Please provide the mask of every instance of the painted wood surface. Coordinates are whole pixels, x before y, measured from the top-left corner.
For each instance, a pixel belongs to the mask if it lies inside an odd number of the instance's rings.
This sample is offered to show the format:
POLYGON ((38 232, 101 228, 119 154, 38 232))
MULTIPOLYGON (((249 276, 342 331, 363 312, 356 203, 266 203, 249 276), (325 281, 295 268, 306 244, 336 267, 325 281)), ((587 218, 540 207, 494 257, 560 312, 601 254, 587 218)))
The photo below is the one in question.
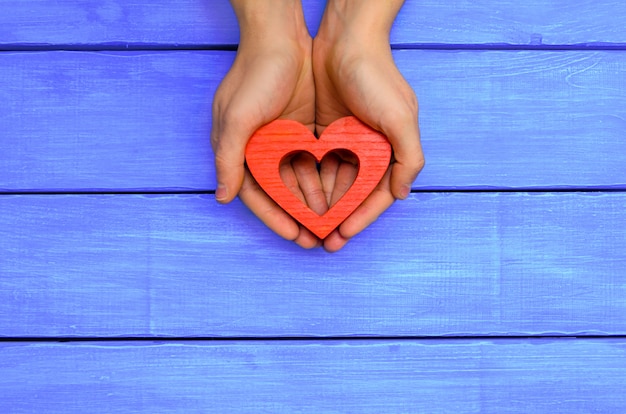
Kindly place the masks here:
MULTIPOLYGON (((117 52, 95 53, 78 52, 0 53, 0 98, 5 105, 0 113, 2 151, 0 155, 0 191, 117 191, 214 190, 215 178, 209 140, 211 99, 218 84, 233 60, 233 52, 117 52)), ((416 91, 421 103, 421 127, 426 166, 413 187, 418 189, 569 188, 626 187, 626 52, 465 51, 461 52, 401 50, 394 55, 401 70, 416 91)))
MULTIPOLYGON (((610 0, 407 1, 391 33, 397 64, 420 98, 422 134, 427 164, 414 188, 421 191, 395 206, 337 255, 304 251, 270 233, 241 203, 219 207, 213 198, 214 174, 209 140, 211 98, 232 60, 239 33, 228 2, 208 0, 136 1, 94 1, 0 0, 0 51, 0 79, 0 218, 0 413, 59 412, 338 412, 625 413, 626 246, 626 139, 626 2, 610 0), (174 194, 189 190, 203 194, 174 194)), ((309 27, 315 31, 324 2, 304 0, 309 27)))
MULTIPOLYGON (((238 41, 238 31, 236 19, 227 1, 217 0, 180 0, 162 1, 142 0, 130 2, 122 0, 95 1, 89 0, 56 2, 45 0, 0 0, 0 47, 6 49, 58 45, 96 49, 104 47, 196 47, 200 45, 235 45, 238 41)), ((391 42, 400 45, 413 44, 502 44, 539 47, 549 45, 626 45, 626 32, 624 21, 626 3, 620 0, 556 0, 502 1, 484 0, 468 1, 408 0, 401 11, 392 32, 391 42)), ((315 34, 322 13, 324 2, 316 0, 303 0, 310 31, 315 34)))
POLYGON ((0 196, 0 336, 214 336, 225 337, 322 336, 620 334, 626 334, 626 283, 626 233, 620 223, 626 222, 626 194, 620 193, 439 193, 413 194, 409 200, 396 203, 389 212, 336 255, 303 250, 268 231, 242 204, 219 206, 211 195, 80 195, 0 196))
POLYGON ((67 344, 49 343, 0 343, 0 383, 2 412, 17 414, 38 412, 55 413, 84 413, 87 406, 92 413, 207 413, 293 413, 312 412, 335 413, 565 413, 620 413, 626 403, 626 342, 622 339, 593 340, 563 339, 531 339, 527 340, 378 341, 282 342, 174 342, 164 343, 108 342, 67 344))

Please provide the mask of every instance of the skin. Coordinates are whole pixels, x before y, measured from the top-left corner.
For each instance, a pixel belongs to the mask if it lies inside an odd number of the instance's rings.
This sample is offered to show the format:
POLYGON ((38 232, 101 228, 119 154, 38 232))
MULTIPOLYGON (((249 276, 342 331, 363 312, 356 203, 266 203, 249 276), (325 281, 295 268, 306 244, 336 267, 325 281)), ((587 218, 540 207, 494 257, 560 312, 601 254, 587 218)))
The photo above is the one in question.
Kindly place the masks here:
MULTIPOLYGON (((304 248, 318 247, 322 243, 311 233, 300 226, 262 191, 244 166, 245 145, 256 129, 278 118, 299 121, 314 132, 315 106, 315 90, 311 63, 312 41, 305 24, 300 2, 293 0, 257 0, 251 1, 233 0, 232 4, 240 25, 240 43, 235 61, 216 92, 213 105, 213 127, 211 138, 214 151, 218 183, 216 198, 218 202, 228 203, 237 196, 271 229, 283 238, 294 241, 304 248)), ((280 167, 290 187, 295 188, 293 168, 288 164, 280 167)), ((309 197, 308 205, 315 205, 315 200, 309 197)), ((293 160, 296 167, 300 166, 299 160, 293 160)))
MULTIPOLYGON (((240 25, 241 37, 237 56, 231 69, 216 92, 214 101, 212 142, 215 153, 218 182, 216 197, 219 202, 228 203, 237 195, 271 230, 305 248, 322 246, 329 252, 338 251, 353 237, 374 221, 397 199, 406 199, 411 185, 424 165, 418 126, 418 104, 414 92, 395 66, 389 44, 389 32, 403 1, 393 0, 329 0, 316 38, 311 40, 305 25, 300 2, 295 0, 231 0, 240 25), (300 121, 319 136, 330 123, 342 117, 354 115, 389 138, 394 151, 394 160, 376 189, 340 226, 324 240, 319 240, 275 204, 258 186, 244 166, 244 154, 246 142, 257 128, 279 118, 300 121)), ((322 214, 347 191, 357 174, 356 160, 346 154, 333 154, 323 160, 318 171, 315 161, 311 156, 300 154, 283 163, 280 168, 282 178, 290 189, 315 212, 322 214)))

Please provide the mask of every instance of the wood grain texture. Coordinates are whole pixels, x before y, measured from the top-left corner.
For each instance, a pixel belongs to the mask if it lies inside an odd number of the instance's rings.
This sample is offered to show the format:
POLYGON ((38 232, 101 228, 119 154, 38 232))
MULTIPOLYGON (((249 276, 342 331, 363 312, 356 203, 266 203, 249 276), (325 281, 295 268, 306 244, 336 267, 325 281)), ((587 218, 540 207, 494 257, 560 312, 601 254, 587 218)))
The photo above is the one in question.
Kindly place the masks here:
POLYGON ((165 195, 0 196, 0 336, 302 336, 626 334, 626 285, 623 280, 626 269, 626 233, 620 223, 626 222, 626 193, 513 193, 453 194, 413 194, 409 200, 397 203, 379 220, 337 254, 303 250, 271 233, 239 203, 220 207, 211 196, 165 195))
POLYGON ((56 53, 0 53, 0 70, 8 75, 0 77, 0 98, 7 103, 0 111, 0 140, 5 148, 0 155, 0 189, 60 189, 69 190, 83 188, 104 189, 193 189, 214 187, 213 155, 210 149, 210 127, 211 101, 216 88, 230 65, 234 54, 170 52, 135 53, 107 52, 99 53, 60 52, 56 53), (109 177, 102 182, 102 175, 109 177))
MULTIPOLYGON (((129 2, 123 0, 56 2, 44 0, 0 0, 0 48, 16 48, 40 45, 70 45, 95 48, 108 45, 148 47, 157 45, 175 47, 179 46, 236 44, 239 40, 237 22, 227 1, 173 0, 166 3, 144 0, 129 2)), ((390 40, 397 44, 500 44, 521 45, 626 44, 626 31, 623 20, 626 13, 626 3, 615 0, 588 1, 584 0, 532 0, 527 2, 482 0, 472 1, 457 0, 453 1, 424 0, 406 2, 397 19, 390 40)), ((310 32, 315 33, 323 11, 324 2, 313 0, 303 0, 310 32)))
MULTIPOLYGON (((451 189, 567 189, 572 192, 418 193, 399 203, 337 255, 302 250, 270 233, 240 202, 219 207, 211 195, 0 195, 0 413, 346 412, 619 413, 626 411, 626 305, 625 192, 579 192, 572 189, 626 188, 626 2, 611 0, 407 1, 391 33, 398 66, 420 97, 423 144, 428 163, 414 188, 435 191, 451 189), (383 336, 509 336, 505 338, 382 340, 383 336), (250 337, 256 341, 181 341, 171 337, 250 337), (339 341, 275 340, 282 336, 352 338, 339 341), (560 335, 623 335, 619 338, 555 338, 560 335), (55 343, 61 337, 102 339, 95 342, 55 343), (138 336, 159 341, 107 341, 113 337, 138 336)), ((215 178, 209 141, 211 97, 235 54, 197 49, 232 50, 238 41, 236 21, 228 2, 211 0, 133 1, 96 1, 0 0, 0 50, 155 50, 140 52, 86 52, 0 53, 0 192, 177 192, 181 190, 213 191, 215 178)), ((304 0, 308 23, 313 33, 322 13, 323 1, 304 0)))
POLYGON ((258 129, 250 139, 246 147, 246 162, 250 171, 261 188, 284 210, 319 238, 324 239, 344 221, 374 190, 389 167, 391 159, 391 146, 385 136, 369 127, 354 117, 345 117, 332 122, 318 139, 301 123, 288 120, 277 120, 258 129), (328 205, 324 213, 314 211, 306 204, 306 200, 298 198, 286 185, 280 174, 280 166, 284 159, 299 152, 306 152, 314 156, 318 163, 322 163, 323 158, 334 151, 347 151, 357 158, 358 168, 355 179, 346 193, 333 205, 328 205))
POLYGON ((133 342, 60 344, 50 343, 0 343, 0 394, 0 409, 7 413, 84 413, 87 406, 92 413, 294 413, 309 412, 332 413, 547 413, 618 413, 626 410, 626 398, 623 392, 626 381, 626 343, 623 339, 605 340, 530 340, 419 341, 238 342, 200 343, 196 342, 144 343, 133 342))
MULTIPOLYGON (((129 52, 125 53, 45 52, 41 53, 0 53, 0 97, 5 104, 0 112, 2 151, 0 155, 0 191, 162 190, 187 189, 214 190, 215 177, 209 140, 211 96, 233 60, 233 52, 129 52)), ((398 66, 418 94, 421 104, 420 119, 426 166, 413 187, 422 189, 487 188, 626 187, 626 139, 626 52, 609 51, 601 52, 486 51, 452 52, 405 50, 394 53, 398 66)))

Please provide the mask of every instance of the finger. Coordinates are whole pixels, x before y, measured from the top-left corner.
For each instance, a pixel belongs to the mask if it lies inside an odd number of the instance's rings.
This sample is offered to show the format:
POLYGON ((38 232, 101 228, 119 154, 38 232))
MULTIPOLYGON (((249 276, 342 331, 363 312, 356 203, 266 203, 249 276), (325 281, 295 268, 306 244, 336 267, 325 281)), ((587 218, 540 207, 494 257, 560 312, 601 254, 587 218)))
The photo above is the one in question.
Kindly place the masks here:
POLYGON ((339 166, 335 180, 335 185, 332 193, 330 205, 331 207, 347 192, 354 182, 357 176, 358 172, 358 166, 349 162, 341 162, 339 166))
POLYGON ((323 215, 328 209, 328 204, 325 197, 320 176, 317 167, 315 158, 311 154, 303 153, 295 155, 291 161, 300 189, 304 196, 307 205, 312 211, 319 215, 323 215))
POLYGON ((299 225, 294 220, 294 219, 281 208, 261 189, 248 171, 245 171, 243 184, 239 193, 239 196, 242 201, 266 226, 280 236, 288 240, 296 240, 300 233, 299 225))
POLYGON ((320 239, 307 229, 301 226, 300 227, 300 232, 294 241, 298 245, 303 248, 307 249, 311 249, 319 247, 322 245, 322 241, 320 239))
POLYGON ((306 200, 304 195, 301 190, 299 185, 298 178, 294 169, 291 162, 291 157, 282 161, 279 167, 279 173, 284 184, 302 203, 306 204, 306 200))
POLYGON ((412 184, 423 167, 425 162, 422 148, 420 142, 420 133, 417 118, 407 117, 407 121, 401 122, 392 122, 390 128, 385 128, 385 132, 393 148, 395 161, 392 167, 391 178, 391 193, 398 199, 406 199, 410 192, 412 184))
MULTIPOLYGON (((263 191, 247 172, 239 197, 243 201, 254 214, 272 230, 284 238, 293 241, 302 248, 309 249, 316 248, 321 245, 321 241, 314 234, 304 227, 300 226, 269 197, 263 191)), ((284 168, 288 180, 295 183, 295 188, 301 199, 304 203, 304 198, 299 189, 293 169, 286 163, 288 167, 284 168)))
POLYGON ((322 159, 320 167, 320 177, 324 194, 326 200, 327 206, 331 207, 331 200, 333 192, 335 185, 335 180, 340 163, 339 157, 335 153, 330 153, 322 159))
POLYGON ((254 130, 248 131, 230 126, 228 121, 217 121, 220 125, 214 129, 214 134, 212 140, 215 156, 215 163, 217 183, 216 196, 216 200, 221 203, 227 203, 233 200, 238 193, 243 183, 244 177, 245 149, 248 140, 254 130))
POLYGON ((339 231, 342 237, 349 239, 355 236, 371 224, 387 209, 392 205, 395 199, 390 190, 390 184, 391 168, 389 168, 376 188, 363 202, 340 226, 339 231))
POLYGON ((339 230, 336 229, 327 236, 323 241, 323 246, 324 250, 330 253, 336 252, 343 248, 349 241, 349 239, 345 238, 340 234, 339 230))
MULTIPOLYGON (((299 180, 297 172, 302 168, 294 168, 292 159, 288 159, 280 165, 280 174, 283 181, 287 187, 302 203, 307 204, 307 199, 301 188, 301 182, 299 180)), ((306 249, 310 249, 318 247, 321 245, 321 240, 307 229, 300 225, 299 229, 299 233, 294 242, 301 247, 306 249)), ((308 165, 311 161, 305 163, 304 167, 308 169, 313 168, 316 172, 315 160, 311 157, 313 166, 308 165)), ((327 209, 324 198, 322 200, 323 208, 327 209)))

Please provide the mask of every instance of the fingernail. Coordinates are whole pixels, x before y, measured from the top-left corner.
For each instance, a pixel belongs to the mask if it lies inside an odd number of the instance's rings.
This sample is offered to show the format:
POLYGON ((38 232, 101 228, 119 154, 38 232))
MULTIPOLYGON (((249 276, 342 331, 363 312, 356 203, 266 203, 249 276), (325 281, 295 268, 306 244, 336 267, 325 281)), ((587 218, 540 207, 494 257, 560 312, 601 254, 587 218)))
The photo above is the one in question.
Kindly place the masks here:
POLYGON ((219 202, 226 200, 228 196, 227 188, 222 184, 218 184, 218 186, 215 193, 216 200, 219 202))
POLYGON ((410 193, 410 189, 411 190, 410 186, 405 184, 406 185, 403 185, 400 191, 400 198, 402 199, 406 199, 410 193))

